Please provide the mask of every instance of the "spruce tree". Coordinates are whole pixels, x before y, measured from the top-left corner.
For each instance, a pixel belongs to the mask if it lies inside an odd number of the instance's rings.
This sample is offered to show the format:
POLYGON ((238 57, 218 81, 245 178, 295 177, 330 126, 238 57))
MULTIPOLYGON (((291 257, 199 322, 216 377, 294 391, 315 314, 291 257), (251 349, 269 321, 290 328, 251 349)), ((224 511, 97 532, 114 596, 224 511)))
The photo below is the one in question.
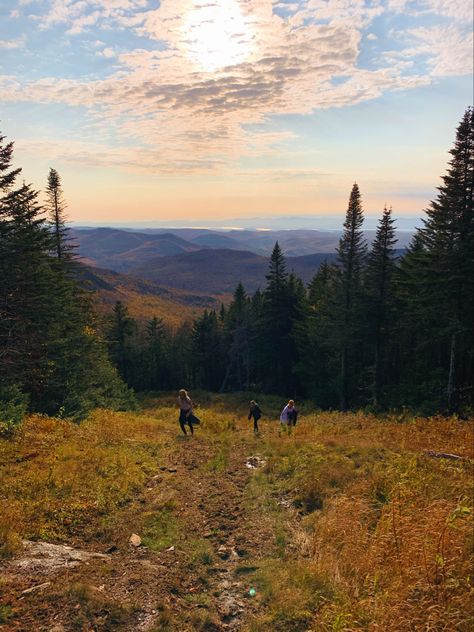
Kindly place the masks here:
POLYGON ((54 252, 60 261, 71 254, 71 247, 67 242, 67 233, 65 212, 66 204, 62 188, 61 178, 58 172, 51 167, 48 176, 46 192, 46 208, 48 215, 48 221, 51 226, 54 237, 54 252))
POLYGON ((266 389, 283 394, 288 392, 291 370, 290 366, 291 360, 290 352, 291 344, 290 337, 292 325, 292 316, 288 298, 288 277, 285 260, 278 242, 276 242, 270 258, 268 275, 266 275, 267 283, 263 297, 262 314, 260 322, 261 358, 262 363, 260 370, 266 389))
POLYGON ((441 364, 446 372, 446 409, 451 412, 458 410, 460 394, 470 388, 469 398, 473 398, 472 387, 474 379, 474 212, 473 194, 474 185, 474 108, 467 109, 458 127, 454 146, 450 151, 452 157, 437 196, 426 211, 427 216, 419 233, 425 252, 419 274, 427 282, 423 295, 426 300, 426 308, 437 315, 437 323, 432 332, 438 341, 446 358, 441 364))
POLYGON ((339 357, 335 352, 336 344, 332 310, 333 306, 333 298, 335 294, 337 273, 335 268, 324 261, 308 286, 305 317, 297 324, 296 333, 296 339, 298 351, 298 362, 296 368, 305 396, 314 400, 317 405, 323 408, 334 407, 338 406, 338 392, 336 386, 336 381, 339 375, 339 357))
POLYGON ((240 391, 245 387, 248 391, 250 380, 250 339, 251 335, 250 316, 250 300, 247 295, 243 284, 240 282, 234 292, 233 299, 228 309, 224 323, 223 341, 227 351, 227 365, 223 381, 220 390, 224 391, 235 385, 240 391))
POLYGON ((28 396, 31 410, 51 414, 61 414, 79 419, 95 406, 126 406, 129 395, 108 361, 96 330, 93 315, 74 281, 51 253, 55 246, 42 208, 38 202, 38 192, 26 183, 15 190, 12 175, 19 171, 9 171, 12 144, 1 147, 2 196, 0 202, 0 384, 10 386, 28 396))
POLYGON ((209 311, 205 310, 201 317, 194 321, 192 336, 192 354, 194 373, 194 379, 196 386, 213 391, 217 391, 222 383, 223 375, 224 357, 222 339, 222 332, 220 328, 217 313, 213 310, 209 311))
POLYGON ((373 403, 377 406, 380 402, 382 384, 387 381, 387 377, 384 373, 385 353, 392 325, 393 306, 394 302, 393 287, 393 280, 395 269, 395 253, 394 246, 396 242, 394 223, 392 216, 392 209, 385 207, 377 229, 375 238, 368 257, 365 279, 365 286, 367 305, 367 316, 366 320, 369 330, 369 341, 373 351, 373 364, 371 389, 373 403))
POLYGON ((108 333, 108 342, 111 358, 119 373, 126 383, 130 384, 132 379, 133 373, 131 359, 131 349, 130 340, 136 329, 136 323, 134 319, 130 317, 127 307, 121 301, 117 301, 114 306, 110 322, 108 333))
POLYGON ((166 355, 167 351, 166 346, 167 334, 165 326, 162 319, 155 317, 146 323, 145 345, 138 359, 138 363, 144 365, 137 378, 137 383, 136 388, 140 390, 159 390, 165 387, 164 375, 166 371, 166 355))
POLYGON ((335 321, 339 329, 340 363, 340 380, 341 406, 342 410, 347 410, 354 387, 357 372, 355 364, 357 347, 360 341, 360 318, 362 283, 362 273, 366 258, 367 248, 362 229, 363 221, 363 213, 359 186, 355 182, 351 191, 342 234, 337 251, 338 256, 339 278, 337 297, 337 302, 335 306, 335 321))

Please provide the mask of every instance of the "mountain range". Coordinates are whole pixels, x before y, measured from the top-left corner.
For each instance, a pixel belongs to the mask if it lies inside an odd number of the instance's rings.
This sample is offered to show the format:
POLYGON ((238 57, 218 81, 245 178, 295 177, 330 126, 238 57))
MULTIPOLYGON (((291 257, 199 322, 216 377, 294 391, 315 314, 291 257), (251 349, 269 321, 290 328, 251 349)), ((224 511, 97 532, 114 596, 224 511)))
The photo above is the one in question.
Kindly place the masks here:
MULTIPOLYGON (((167 300, 164 287, 187 292, 178 299, 187 305, 196 305, 196 299, 191 296, 206 296, 202 301, 208 306, 210 297, 232 292, 241 280, 249 293, 265 286, 268 267, 268 258, 277 240, 286 256, 288 272, 293 272, 305 282, 309 282, 323 261, 333 262, 336 258, 336 250, 340 236, 340 231, 296 230, 275 231, 241 230, 216 231, 196 228, 177 228, 170 232, 163 229, 145 229, 140 232, 108 227, 98 228, 73 228, 70 234, 76 245, 78 255, 84 264, 101 270, 101 278, 109 271, 108 282, 116 287, 129 288, 135 283, 135 291, 141 296, 161 296, 161 300, 167 300), (112 277, 112 273, 126 275, 122 278, 112 277), (152 286, 143 285, 146 279, 152 286)), ((409 243, 412 233, 400 231, 398 246, 401 250, 409 243)), ((375 231, 365 231, 368 244, 372 241, 375 231)))

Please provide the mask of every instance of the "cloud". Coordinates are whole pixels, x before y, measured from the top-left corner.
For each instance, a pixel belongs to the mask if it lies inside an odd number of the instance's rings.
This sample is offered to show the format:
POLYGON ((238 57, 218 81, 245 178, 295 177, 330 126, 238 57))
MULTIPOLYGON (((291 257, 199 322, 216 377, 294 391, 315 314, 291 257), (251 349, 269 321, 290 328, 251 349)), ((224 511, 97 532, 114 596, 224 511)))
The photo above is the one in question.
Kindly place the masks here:
POLYGON ((473 68, 473 35, 471 31, 454 24, 449 26, 437 26, 413 28, 395 34, 400 40, 410 44, 399 52, 389 53, 385 56, 387 60, 414 59, 421 56, 425 58, 431 75, 437 77, 472 74, 473 68))
MULTIPOLYGON (((109 76, 98 79, 92 75, 71 79, 48 76, 32 82, 13 77, 0 77, 2 100, 65 104, 83 108, 89 121, 83 132, 92 149, 72 143, 69 152, 78 151, 75 160, 111 160, 111 164, 159 171, 221 169, 233 167, 241 157, 273 155, 293 139, 290 133, 273 129, 272 118, 290 114, 305 115, 320 109, 348 106, 375 98, 389 91, 411 89, 430 82, 435 77, 469 72, 469 35, 452 7, 463 16, 468 14, 464 0, 422 0, 415 2, 408 0, 307 0, 277 3, 270 0, 161 0, 160 4, 146 0, 50 0, 47 11, 34 17, 42 30, 61 25, 67 34, 87 37, 97 56, 115 60, 109 76), (406 11, 418 14, 437 13, 448 25, 421 26, 393 34, 398 50, 381 53, 370 69, 359 66, 364 33, 382 13, 406 11), (128 35, 143 39, 143 48, 126 46, 128 35), (95 142, 106 144, 112 134, 117 149, 96 148, 95 142), (428 69, 417 70, 416 60, 423 59, 428 69), (114 42, 104 31, 116 33, 114 42)), ((370 31, 365 40, 378 39, 370 31)))
POLYGON ((9 50, 23 48, 25 45, 25 38, 17 38, 19 39, 9 40, 0 40, 0 49, 9 50))
POLYGON ((96 52, 96 56, 101 57, 105 57, 103 58, 109 59, 113 58, 117 56, 117 53, 112 49, 113 48, 107 47, 102 50, 96 52))

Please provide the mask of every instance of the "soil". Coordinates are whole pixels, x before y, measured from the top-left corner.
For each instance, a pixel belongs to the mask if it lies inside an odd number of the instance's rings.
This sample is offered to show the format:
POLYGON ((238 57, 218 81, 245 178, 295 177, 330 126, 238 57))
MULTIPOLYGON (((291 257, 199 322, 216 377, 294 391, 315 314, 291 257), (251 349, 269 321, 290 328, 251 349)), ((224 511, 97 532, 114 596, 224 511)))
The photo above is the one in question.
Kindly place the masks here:
POLYGON ((258 560, 273 554, 275 542, 271 523, 245 496, 248 483, 264 462, 258 454, 258 440, 245 428, 237 431, 224 468, 217 472, 206 466, 217 448, 196 431, 194 437, 177 437, 174 429, 169 434, 167 462, 157 464, 157 471, 130 505, 116 517, 115 541, 104 542, 98 535, 98 524, 89 524, 73 536, 68 549, 63 546, 47 548, 47 553, 29 543, 19 558, 2 564, 2 592, 7 593, 15 616, 0 627, 10 632, 56 632, 126 630, 132 632, 157 632, 161 630, 201 630, 234 632, 243 629, 248 618, 262 607, 259 594, 254 595, 247 567, 258 568, 258 560), (174 500, 173 511, 182 527, 175 543, 160 552, 153 551, 142 544, 135 546, 129 541, 132 534, 140 535, 144 517, 162 506, 163 497, 172 493, 174 500), (187 540, 199 540, 211 543, 213 554, 205 565, 193 563, 185 544, 187 540))

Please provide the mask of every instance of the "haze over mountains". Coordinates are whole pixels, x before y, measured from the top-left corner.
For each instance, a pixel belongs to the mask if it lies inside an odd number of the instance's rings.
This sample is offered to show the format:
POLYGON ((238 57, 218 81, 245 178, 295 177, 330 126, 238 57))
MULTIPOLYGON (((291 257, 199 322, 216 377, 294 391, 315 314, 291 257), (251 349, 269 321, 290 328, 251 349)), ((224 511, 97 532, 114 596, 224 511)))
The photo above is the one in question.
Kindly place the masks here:
MULTIPOLYGON (((248 291, 254 291, 259 287, 264 287, 269 255, 277 239, 288 260, 288 268, 308 283, 323 261, 334 262, 340 235, 340 231, 300 230, 265 231, 251 230, 214 231, 196 228, 176 228, 171 232, 164 229, 146 229, 139 231, 104 227, 100 228, 75 228, 70 232, 78 247, 78 253, 85 264, 149 280, 155 284, 186 290, 216 294, 232 292, 239 281, 243 282, 248 291)), ((397 246, 402 249, 407 246, 411 238, 411 232, 400 232, 397 246)), ((366 231, 367 242, 372 242, 375 231, 366 231)))

